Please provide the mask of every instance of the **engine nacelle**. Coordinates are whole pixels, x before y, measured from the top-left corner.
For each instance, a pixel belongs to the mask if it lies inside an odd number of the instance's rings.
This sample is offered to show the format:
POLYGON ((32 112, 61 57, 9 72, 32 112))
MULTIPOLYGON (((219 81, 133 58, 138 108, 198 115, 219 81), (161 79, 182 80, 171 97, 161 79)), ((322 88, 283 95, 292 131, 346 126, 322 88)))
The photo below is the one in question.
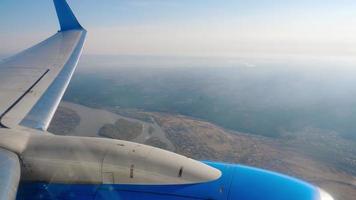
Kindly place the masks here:
POLYGON ((0 143, 0 147, 9 148, 15 146, 19 149, 9 149, 18 153, 22 163, 22 175, 21 179, 24 181, 31 181, 72 184, 137 184, 186 184, 208 182, 218 179, 222 174, 219 170, 205 164, 180 155, 150 146, 124 141, 110 139, 82 137, 30 134, 13 132, 3 134, 0 143), (17 143, 17 145, 7 145, 3 143, 17 143), (21 137, 23 141, 18 141, 21 137))

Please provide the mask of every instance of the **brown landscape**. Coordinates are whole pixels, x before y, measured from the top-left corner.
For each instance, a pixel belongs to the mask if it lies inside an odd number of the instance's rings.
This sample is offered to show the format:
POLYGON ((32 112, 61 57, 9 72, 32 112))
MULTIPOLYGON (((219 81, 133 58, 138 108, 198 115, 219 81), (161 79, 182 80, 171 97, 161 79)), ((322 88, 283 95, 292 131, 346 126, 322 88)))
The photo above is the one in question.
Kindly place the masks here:
POLYGON ((331 132, 326 133, 321 130, 309 128, 301 133, 276 139, 244 133, 227 130, 208 122, 180 115, 145 112, 137 110, 122 110, 118 109, 110 111, 94 109, 70 103, 64 101, 59 108, 49 130, 54 133, 64 135, 101 136, 143 143, 172 151, 200 160, 208 160, 242 164, 258 167, 291 175, 313 183, 323 188, 333 195, 338 200, 354 200, 356 196, 356 178, 353 170, 356 163, 354 151, 355 143, 341 138, 331 132), (86 124, 96 124, 89 121, 97 118, 102 118, 96 127, 81 127, 86 124), (88 133, 77 133, 84 128, 88 129, 88 133), (91 119, 86 115, 92 111, 91 119), (337 147, 342 144, 342 148, 337 147))

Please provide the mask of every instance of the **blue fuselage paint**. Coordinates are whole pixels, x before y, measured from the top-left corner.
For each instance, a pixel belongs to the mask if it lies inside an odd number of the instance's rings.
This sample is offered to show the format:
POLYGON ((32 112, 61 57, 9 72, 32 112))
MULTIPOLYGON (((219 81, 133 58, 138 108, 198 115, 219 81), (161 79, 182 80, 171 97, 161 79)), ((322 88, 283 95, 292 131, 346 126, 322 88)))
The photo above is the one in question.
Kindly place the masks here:
POLYGON ((180 185, 94 185, 78 184, 74 185, 64 184, 24 182, 20 185, 17 199, 91 199, 95 200, 106 199, 116 199, 120 200, 124 199, 137 200, 141 199, 168 200, 203 199, 230 200, 291 200, 315 200, 319 197, 317 188, 309 184, 291 177, 268 171, 250 167, 238 165, 210 162, 205 163, 222 171, 222 176, 217 180, 205 183, 180 185))

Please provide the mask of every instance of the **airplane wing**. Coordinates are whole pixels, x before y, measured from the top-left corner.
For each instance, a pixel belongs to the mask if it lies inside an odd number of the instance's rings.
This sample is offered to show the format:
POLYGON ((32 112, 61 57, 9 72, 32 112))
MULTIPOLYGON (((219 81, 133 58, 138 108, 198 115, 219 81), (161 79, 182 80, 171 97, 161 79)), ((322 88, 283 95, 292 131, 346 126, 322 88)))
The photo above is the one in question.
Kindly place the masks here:
POLYGON ((198 199, 254 200, 269 199, 318 200, 332 200, 331 196, 314 186, 286 176, 258 169, 238 165, 209 162, 201 162, 170 152, 141 144, 117 140, 98 138, 31 134, 33 131, 19 131, 19 125, 42 130, 46 130, 74 72, 84 44, 86 32, 78 22, 65 0, 53 0, 55 5, 61 28, 58 32, 44 41, 0 63, 0 200, 21 199, 131 199, 179 200, 198 199))
POLYGON ((17 192, 18 185, 19 185, 21 171, 20 173, 20 164, 18 156, 14 153, 3 149, 0 149, 0 199, 15 199, 17 192))
POLYGON ((83 47, 86 35, 86 31, 79 23, 65 0, 54 0, 54 4, 56 9, 60 25, 60 29, 57 33, 40 43, 12 57, 6 59, 0 62, 0 127, 11 128, 21 125, 46 131, 74 72, 83 47))

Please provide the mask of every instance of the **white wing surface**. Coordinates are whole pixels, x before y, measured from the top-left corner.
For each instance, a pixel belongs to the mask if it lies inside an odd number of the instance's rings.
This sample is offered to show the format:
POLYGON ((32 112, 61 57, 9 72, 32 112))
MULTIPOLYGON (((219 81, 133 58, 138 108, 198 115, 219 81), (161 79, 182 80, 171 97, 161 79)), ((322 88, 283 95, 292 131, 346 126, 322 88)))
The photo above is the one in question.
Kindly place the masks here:
POLYGON ((37 129, 46 130, 65 91, 73 74, 82 50, 86 35, 86 31, 81 27, 65 0, 54 0, 55 5, 61 28, 58 32, 44 41, 14 56, 4 60, 0 64, 0 126, 11 128, 20 124, 37 129))

